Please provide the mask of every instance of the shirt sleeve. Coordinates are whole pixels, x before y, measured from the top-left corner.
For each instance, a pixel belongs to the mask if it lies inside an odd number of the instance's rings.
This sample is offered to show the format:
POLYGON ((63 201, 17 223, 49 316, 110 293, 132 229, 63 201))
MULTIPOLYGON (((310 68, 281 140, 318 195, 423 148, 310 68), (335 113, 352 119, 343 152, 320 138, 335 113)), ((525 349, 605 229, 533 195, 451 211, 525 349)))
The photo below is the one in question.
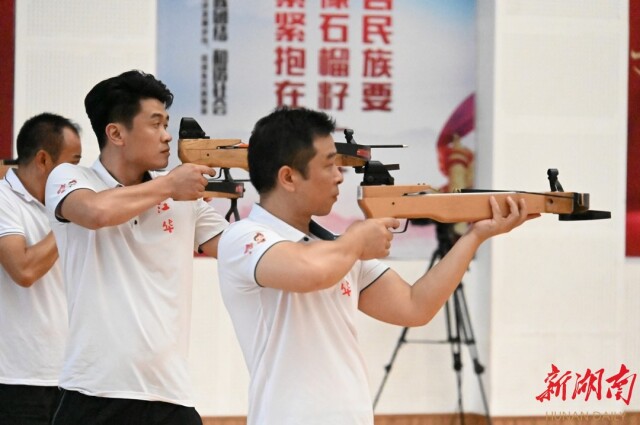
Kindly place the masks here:
POLYGON ((222 285, 223 281, 237 285, 247 284, 253 286, 258 284, 255 277, 255 272, 257 265, 264 254, 274 245, 287 239, 265 226, 253 223, 247 218, 232 225, 222 236, 218 251, 218 267, 222 285))
POLYGON ((85 172, 82 167, 72 164, 65 163, 57 166, 50 174, 47 180, 45 190, 45 203, 50 219, 55 216, 58 221, 65 221, 56 216, 56 211, 60 203, 72 192, 79 189, 88 189, 97 191, 85 172))
POLYGON ((195 207, 197 215, 195 233, 195 243, 194 250, 197 250, 199 246, 210 240, 223 232, 229 225, 227 221, 213 206, 201 199, 196 201, 195 207))
POLYGON ((358 283, 358 288, 360 292, 365 289, 372 284, 390 268, 387 265, 379 261, 380 260, 368 260, 360 262, 360 267, 358 283))
POLYGON ((5 195, 4 191, 0 191, 0 237, 16 234, 25 236, 25 232, 19 209, 15 208, 10 199, 5 195))

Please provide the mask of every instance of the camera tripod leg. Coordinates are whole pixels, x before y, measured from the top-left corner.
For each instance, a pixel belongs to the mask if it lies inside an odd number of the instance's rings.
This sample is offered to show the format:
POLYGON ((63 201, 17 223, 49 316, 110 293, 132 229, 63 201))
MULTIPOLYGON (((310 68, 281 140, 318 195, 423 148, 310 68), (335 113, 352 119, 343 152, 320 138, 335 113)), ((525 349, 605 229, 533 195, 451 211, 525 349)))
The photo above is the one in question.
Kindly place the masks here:
POLYGON ((373 409, 375 410, 383 389, 385 385, 399 350, 402 345, 407 342, 406 337, 409 327, 404 327, 399 338, 388 364, 384 367, 385 371, 385 374, 382 381, 373 403, 373 409))
POLYGON ((467 347, 474 366, 474 372, 477 377, 482 401, 485 412, 485 416, 487 421, 487 425, 492 425, 487 399, 481 375, 485 370, 484 366, 480 363, 476 343, 475 337, 472 326, 464 291, 463 283, 461 282, 454 292, 453 297, 455 301, 456 309, 456 317, 458 317, 457 325, 459 329, 459 335, 462 335, 461 343, 464 343, 467 347))
POLYGON ((462 393, 462 369, 461 344, 460 311, 458 307, 458 301, 454 292, 453 296, 449 298, 445 304, 445 317, 447 332, 447 340, 450 346, 452 357, 452 367, 454 371, 456 379, 456 387, 458 395, 457 403, 460 421, 460 425, 464 425, 464 411, 462 393), (450 311, 453 310, 453 315, 450 311))
MULTIPOLYGON (((456 377, 458 396, 458 404, 460 419, 460 425, 464 425, 464 416, 462 392, 462 367, 461 348, 463 344, 468 347, 480 388, 481 396, 486 415, 487 425, 492 425, 488 404, 481 375, 484 371, 484 367, 479 360, 472 327, 462 283, 461 281, 444 305, 447 336, 446 341, 420 341, 426 343, 450 343, 453 362, 453 367, 456 377)), ((451 240, 451 225, 436 223, 438 239, 438 247, 433 253, 428 269, 432 268, 437 262, 445 256, 453 244, 451 240)), ((404 327, 389 362, 385 367, 385 374, 375 398, 373 406, 375 410, 383 389, 399 350, 402 345, 408 342, 406 336, 409 328, 404 327)))
MULTIPOLYGON (((404 327, 398 340, 393 352, 390 360, 388 364, 384 367, 385 373, 373 403, 374 412, 376 407, 391 370, 394 363, 399 350, 403 344, 407 342, 406 336, 409 329, 408 327, 404 327)), ((431 269, 439 259, 441 259, 443 255, 443 250, 438 249, 433 252, 428 269, 431 269)))

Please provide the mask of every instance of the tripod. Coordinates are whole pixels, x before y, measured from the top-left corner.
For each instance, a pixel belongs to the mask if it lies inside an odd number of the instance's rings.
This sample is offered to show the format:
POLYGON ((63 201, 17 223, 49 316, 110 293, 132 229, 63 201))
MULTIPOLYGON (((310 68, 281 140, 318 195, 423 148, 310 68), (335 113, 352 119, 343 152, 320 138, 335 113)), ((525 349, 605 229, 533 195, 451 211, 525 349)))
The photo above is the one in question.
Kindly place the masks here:
MULTIPOLYGON (((375 409, 401 346, 407 342, 428 343, 449 343, 453 360, 453 368, 455 372, 458 395, 458 402, 460 425, 464 425, 464 415, 462 395, 462 369, 461 348, 462 344, 467 346, 472 359, 475 373, 478 379, 482 400, 488 425, 492 424, 481 375, 484 371, 484 366, 480 363, 465 296, 463 283, 461 280, 451 296, 444 305, 447 339, 443 341, 416 340, 412 341, 406 339, 409 327, 404 327, 398 340, 389 362, 385 367, 385 374, 374 400, 373 408, 375 409)), ((453 230, 453 225, 441 223, 429 220, 428 224, 435 224, 438 242, 438 246, 434 251, 428 269, 429 270, 449 252, 457 237, 453 230)))

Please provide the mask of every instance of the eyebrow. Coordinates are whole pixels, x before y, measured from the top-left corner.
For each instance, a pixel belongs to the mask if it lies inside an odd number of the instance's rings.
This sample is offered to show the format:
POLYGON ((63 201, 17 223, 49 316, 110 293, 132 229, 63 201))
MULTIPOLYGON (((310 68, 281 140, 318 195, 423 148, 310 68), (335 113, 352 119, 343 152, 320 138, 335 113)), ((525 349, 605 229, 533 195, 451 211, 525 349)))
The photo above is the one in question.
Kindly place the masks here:
POLYGON ((170 117, 169 116, 168 114, 164 114, 159 112, 155 112, 151 114, 150 119, 160 118, 162 119, 166 119, 167 123, 168 122, 170 117))

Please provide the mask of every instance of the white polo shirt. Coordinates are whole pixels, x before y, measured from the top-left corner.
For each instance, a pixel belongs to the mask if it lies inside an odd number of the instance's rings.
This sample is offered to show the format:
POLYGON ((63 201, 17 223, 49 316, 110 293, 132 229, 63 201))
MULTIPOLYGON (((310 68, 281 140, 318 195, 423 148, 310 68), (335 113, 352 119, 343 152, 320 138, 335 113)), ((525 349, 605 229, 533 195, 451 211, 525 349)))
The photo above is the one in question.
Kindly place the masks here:
POLYGON ((60 387, 93 396, 162 401, 193 407, 187 363, 191 312, 193 250, 220 233, 229 225, 213 208, 203 201, 175 201, 169 198, 121 225, 91 230, 70 222, 61 222, 53 216, 59 202, 74 190, 87 189, 97 192, 121 186, 97 159, 91 169, 70 164, 63 164, 55 168, 48 178, 46 189, 47 212, 59 248, 61 265, 66 281, 69 322, 69 336, 60 382, 60 387))
MULTIPOLYGON (((0 265, 0 383, 41 386, 57 386, 67 332, 66 304, 61 269, 57 261, 52 268, 29 288, 22 287, 15 283, 0 265)), ((13 170, 9 169, 4 179, 0 180, 0 238, 10 235, 20 235, 25 238, 27 246, 32 246, 45 238, 50 231, 50 227, 44 206, 27 191, 13 170)))
POLYGON ((307 425, 373 425, 373 414, 366 367, 358 343, 355 319, 358 309, 359 293, 381 276, 388 268, 377 260, 358 262, 344 278, 328 289, 307 293, 295 293, 259 286, 255 279, 256 266, 264 253, 272 246, 284 240, 311 244, 313 239, 275 217, 256 204, 247 218, 233 223, 220 239, 218 264, 220 287, 224 303, 229 312, 250 373, 248 424, 307 425))

